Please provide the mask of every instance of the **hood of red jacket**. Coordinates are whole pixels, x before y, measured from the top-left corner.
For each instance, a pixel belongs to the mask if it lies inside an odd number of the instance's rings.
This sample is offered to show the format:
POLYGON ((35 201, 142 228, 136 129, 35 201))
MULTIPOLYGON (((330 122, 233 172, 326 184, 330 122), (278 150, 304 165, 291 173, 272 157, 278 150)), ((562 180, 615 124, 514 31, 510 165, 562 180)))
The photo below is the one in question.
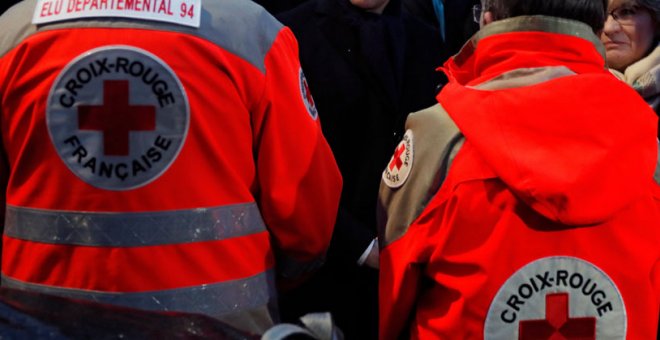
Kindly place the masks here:
POLYGON ((614 77, 605 69, 603 59, 591 41, 582 38, 547 32, 514 32, 488 36, 479 41, 476 49, 466 46, 467 50, 448 61, 443 68, 450 80, 438 96, 438 100, 450 115, 466 138, 477 150, 494 173, 523 201, 536 211, 553 220, 569 225, 587 225, 603 222, 651 190, 657 156, 656 115, 634 90, 614 77), (527 86, 495 90, 481 90, 473 86, 513 69, 560 66, 567 66, 574 74, 527 86))

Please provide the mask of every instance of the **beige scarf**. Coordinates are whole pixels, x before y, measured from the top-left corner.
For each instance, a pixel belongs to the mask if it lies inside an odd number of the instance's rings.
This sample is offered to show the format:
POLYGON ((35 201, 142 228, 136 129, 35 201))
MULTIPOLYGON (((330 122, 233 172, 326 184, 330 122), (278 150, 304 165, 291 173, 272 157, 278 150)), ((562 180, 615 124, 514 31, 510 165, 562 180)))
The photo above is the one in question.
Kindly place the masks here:
POLYGON ((660 107, 660 43, 649 55, 632 64, 625 69, 624 73, 611 69, 609 70, 620 79, 633 87, 647 102, 658 114, 660 107))

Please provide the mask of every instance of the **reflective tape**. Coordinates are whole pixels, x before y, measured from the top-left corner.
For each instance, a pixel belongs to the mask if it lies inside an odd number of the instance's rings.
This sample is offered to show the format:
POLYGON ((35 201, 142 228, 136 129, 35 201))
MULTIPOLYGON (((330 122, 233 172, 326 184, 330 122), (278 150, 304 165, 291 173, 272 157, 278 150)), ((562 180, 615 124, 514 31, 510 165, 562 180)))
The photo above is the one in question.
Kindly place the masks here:
POLYGON ((155 212, 123 213, 76 212, 36 209, 11 206, 7 206, 4 234, 9 237, 41 243, 92 246, 127 247, 174 244, 220 240, 267 231, 255 202, 217 207, 155 212))
POLYGON ((238 314, 265 307, 272 319, 277 320, 276 295, 273 269, 247 278, 197 286, 156 291, 138 292, 106 292, 58 287, 24 282, 12 279, 2 274, 1 283, 2 287, 18 289, 74 299, 90 300, 95 302, 153 311, 171 311, 202 314, 221 319, 226 316, 238 314))

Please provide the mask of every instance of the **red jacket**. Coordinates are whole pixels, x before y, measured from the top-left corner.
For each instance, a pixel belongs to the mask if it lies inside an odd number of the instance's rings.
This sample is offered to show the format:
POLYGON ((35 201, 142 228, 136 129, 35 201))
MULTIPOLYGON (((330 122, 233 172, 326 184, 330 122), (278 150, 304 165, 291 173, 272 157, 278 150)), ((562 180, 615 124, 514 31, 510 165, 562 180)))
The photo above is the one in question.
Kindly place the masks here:
POLYGON ((596 47, 601 45, 586 24, 545 18, 523 17, 491 24, 481 31, 468 48, 444 65, 450 81, 438 96, 439 106, 408 118, 409 138, 402 148, 414 150, 402 161, 393 160, 390 172, 386 171, 389 184, 382 185, 382 203, 388 211, 383 224, 380 278, 380 338, 390 340, 402 334, 417 339, 547 339, 557 337, 568 339, 651 339, 656 335, 660 289, 660 189, 653 178, 658 153, 655 127, 657 118, 634 90, 610 75, 596 47), (444 151, 432 138, 442 133, 442 127, 464 135, 463 145, 451 138, 444 151), (446 153, 436 172, 429 175, 427 155, 446 153), (566 32, 545 32, 539 27, 566 27, 566 32), (424 117, 436 122, 440 128, 431 129, 424 117), (509 25, 522 28, 508 33, 509 25), (443 167, 451 164, 445 178, 443 167), (410 201, 421 202, 410 209, 410 201))
POLYGON ((201 2, 189 0, 186 15, 199 19, 198 28, 178 20, 179 8, 154 9, 160 18, 171 18, 176 24, 119 17, 80 18, 94 9, 88 7, 60 8, 61 14, 70 9, 75 20, 55 20, 36 26, 29 21, 35 15, 51 16, 57 7, 35 7, 35 1, 25 1, 0 18, 0 99, 7 209, 2 251, 2 285, 147 309, 203 313, 259 333, 277 321, 274 268, 283 277, 292 279, 319 266, 330 241, 342 183, 333 156, 322 134, 316 111, 297 58, 297 45, 292 33, 259 7, 243 1, 201 2))

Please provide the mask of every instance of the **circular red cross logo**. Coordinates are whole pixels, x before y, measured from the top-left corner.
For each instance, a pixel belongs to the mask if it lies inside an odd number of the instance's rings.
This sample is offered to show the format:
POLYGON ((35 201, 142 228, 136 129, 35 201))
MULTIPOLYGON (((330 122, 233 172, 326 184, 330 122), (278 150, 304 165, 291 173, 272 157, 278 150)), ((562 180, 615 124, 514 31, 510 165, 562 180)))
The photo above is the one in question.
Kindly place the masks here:
POLYGON ((183 87, 173 70, 159 58, 144 50, 128 46, 107 46, 83 53, 66 66, 55 81, 50 92, 46 114, 49 133, 53 144, 62 160, 73 173, 88 184, 107 190, 128 190, 148 184, 163 174, 177 157, 183 145, 189 126, 189 103, 183 87))
POLYGON ((489 340, 517 339, 522 340, 544 340, 597 339, 601 338, 614 339, 625 339, 627 324, 626 310, 621 294, 616 285, 607 274, 592 264, 576 257, 556 256, 539 259, 526 265, 511 276, 500 288, 490 305, 484 327, 484 339, 489 340))

